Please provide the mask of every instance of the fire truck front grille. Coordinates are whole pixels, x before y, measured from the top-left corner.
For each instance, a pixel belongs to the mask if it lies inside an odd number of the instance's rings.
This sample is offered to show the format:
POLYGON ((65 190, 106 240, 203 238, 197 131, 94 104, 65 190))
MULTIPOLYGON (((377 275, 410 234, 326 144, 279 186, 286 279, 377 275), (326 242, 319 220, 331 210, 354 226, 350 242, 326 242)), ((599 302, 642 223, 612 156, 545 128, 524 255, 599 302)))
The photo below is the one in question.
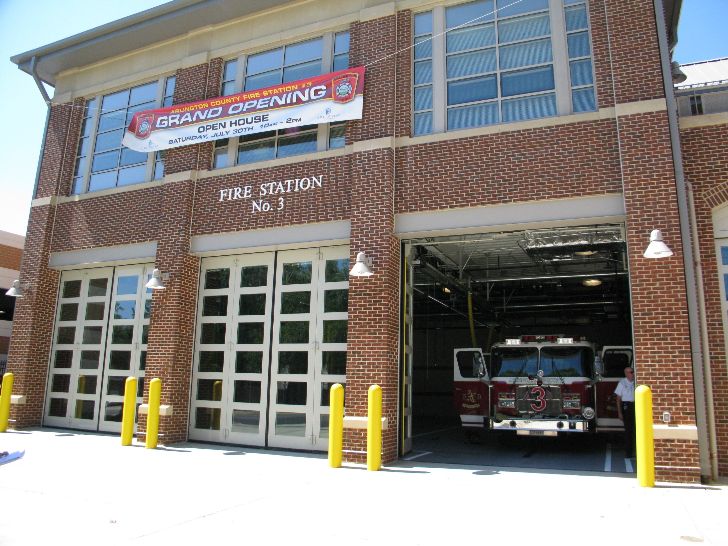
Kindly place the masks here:
POLYGON ((519 413, 523 413, 548 416, 556 416, 562 413, 561 388, 558 386, 541 386, 530 385, 517 387, 516 402, 516 407, 519 413))

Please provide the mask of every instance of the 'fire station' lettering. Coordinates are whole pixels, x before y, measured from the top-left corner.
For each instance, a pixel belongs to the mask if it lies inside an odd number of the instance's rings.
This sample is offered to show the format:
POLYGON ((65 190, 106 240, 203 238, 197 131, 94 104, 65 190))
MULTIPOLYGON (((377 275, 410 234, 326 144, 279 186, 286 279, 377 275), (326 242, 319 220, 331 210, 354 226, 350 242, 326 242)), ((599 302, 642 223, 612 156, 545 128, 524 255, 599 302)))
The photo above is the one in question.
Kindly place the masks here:
POLYGON ((323 175, 312 175, 299 178, 293 178, 280 181, 266 182, 262 183, 256 187, 250 185, 219 189, 219 202, 251 199, 251 213, 266 212, 277 210, 283 210, 285 206, 284 194, 313 190, 323 186, 323 175))

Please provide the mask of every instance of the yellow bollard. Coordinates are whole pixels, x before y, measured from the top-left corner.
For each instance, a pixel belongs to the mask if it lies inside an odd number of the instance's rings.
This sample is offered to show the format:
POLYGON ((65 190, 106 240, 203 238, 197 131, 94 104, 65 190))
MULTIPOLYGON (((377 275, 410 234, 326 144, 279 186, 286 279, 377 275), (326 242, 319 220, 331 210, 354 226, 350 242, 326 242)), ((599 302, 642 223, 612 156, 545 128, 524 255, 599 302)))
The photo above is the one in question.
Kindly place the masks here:
POLYGON ((330 388, 330 405, 329 428, 329 447, 328 456, 330 468, 341 468, 343 456, 343 428, 344 406, 344 388, 341 384, 337 383, 330 388))
POLYGON ((13 373, 4 373, 2 381, 2 390, 0 394, 0 432, 7 432, 10 410, 10 406, 14 377, 13 373))
POLYGON ((158 441, 159 419, 161 396, 161 381, 158 377, 150 381, 149 392, 149 396, 147 421, 146 442, 145 447, 148 449, 156 449, 158 441))
POLYGON ((136 410, 137 377, 126 377, 122 418, 121 441, 121 446, 127 446, 131 445, 133 436, 136 410))
POLYGON ((382 424, 381 420, 382 414, 382 390, 380 386, 376 385, 371 385, 368 391, 368 413, 367 436, 367 469, 371 471, 378 471, 381 466, 382 434, 382 424))
POLYGON ((654 487, 655 483, 654 452, 654 446, 652 412, 653 410, 651 389, 644 385, 640 385, 635 392, 636 447, 637 469, 637 477, 640 486, 647 487, 654 487))

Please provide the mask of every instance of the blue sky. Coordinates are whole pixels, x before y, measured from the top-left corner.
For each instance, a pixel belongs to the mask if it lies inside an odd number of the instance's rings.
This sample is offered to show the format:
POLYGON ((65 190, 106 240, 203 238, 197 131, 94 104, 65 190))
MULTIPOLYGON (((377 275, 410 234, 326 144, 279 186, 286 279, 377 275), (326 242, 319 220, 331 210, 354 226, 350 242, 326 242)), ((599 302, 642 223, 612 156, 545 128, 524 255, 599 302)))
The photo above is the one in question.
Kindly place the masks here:
MULTIPOLYGON (((21 234, 25 233, 32 192, 45 121, 46 107, 32 78, 19 70, 8 60, 12 56, 163 3, 163 0, 0 0, 0 112, 0 164, 4 166, 0 174, 0 230, 21 234)), ((728 19, 728 0, 683 0, 679 32, 679 43, 673 58, 682 63, 728 56, 728 40, 725 33, 725 24, 728 19)))

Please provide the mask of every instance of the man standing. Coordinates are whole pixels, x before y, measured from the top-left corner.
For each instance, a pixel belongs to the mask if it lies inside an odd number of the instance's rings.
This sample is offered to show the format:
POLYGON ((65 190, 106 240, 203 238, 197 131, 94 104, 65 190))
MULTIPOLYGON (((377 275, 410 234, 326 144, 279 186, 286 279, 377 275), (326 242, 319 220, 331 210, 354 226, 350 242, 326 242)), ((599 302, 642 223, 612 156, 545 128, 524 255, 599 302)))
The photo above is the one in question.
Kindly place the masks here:
POLYGON ((630 366, 624 369, 625 377, 620 380, 614 392, 617 398, 618 418, 623 421, 625 430, 625 457, 630 458, 634 457, 635 431, 635 409, 634 405, 635 397, 634 371, 630 366))

